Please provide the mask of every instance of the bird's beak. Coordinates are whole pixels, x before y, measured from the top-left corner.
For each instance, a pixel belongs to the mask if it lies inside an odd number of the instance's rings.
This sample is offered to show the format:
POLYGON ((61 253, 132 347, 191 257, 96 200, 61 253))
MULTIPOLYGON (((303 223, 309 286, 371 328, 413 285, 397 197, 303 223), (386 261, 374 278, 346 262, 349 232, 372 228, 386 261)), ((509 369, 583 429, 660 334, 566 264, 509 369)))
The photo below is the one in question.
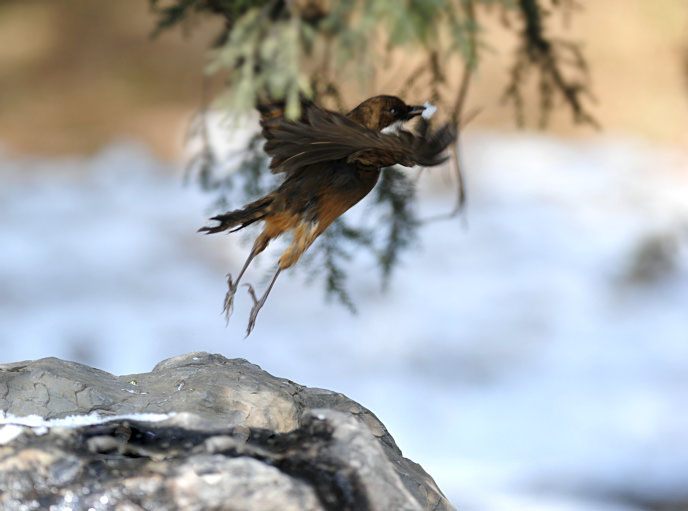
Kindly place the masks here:
POLYGON ((427 108, 424 106, 409 106, 409 109, 407 113, 406 120, 408 120, 412 118, 422 114, 422 112, 427 108))

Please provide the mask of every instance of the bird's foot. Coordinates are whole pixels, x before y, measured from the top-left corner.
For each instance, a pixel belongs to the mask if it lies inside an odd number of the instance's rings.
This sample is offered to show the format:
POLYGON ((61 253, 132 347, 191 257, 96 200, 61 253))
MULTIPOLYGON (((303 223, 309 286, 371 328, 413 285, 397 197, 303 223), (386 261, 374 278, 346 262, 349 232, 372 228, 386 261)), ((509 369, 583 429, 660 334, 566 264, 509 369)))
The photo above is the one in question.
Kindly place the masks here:
POLYGON ((249 336, 254 328, 258 313, 264 304, 267 297, 267 293, 259 300, 256 296, 255 292, 251 284, 244 284, 248 289, 248 291, 254 303, 254 304, 250 312, 249 320, 245 337, 249 336))
POLYGON ((233 312, 233 307, 234 297, 237 291, 238 287, 238 283, 239 279, 235 282, 232 280, 232 276, 228 272, 227 277, 228 290, 224 298, 223 311, 227 325, 229 322, 229 320, 233 312))

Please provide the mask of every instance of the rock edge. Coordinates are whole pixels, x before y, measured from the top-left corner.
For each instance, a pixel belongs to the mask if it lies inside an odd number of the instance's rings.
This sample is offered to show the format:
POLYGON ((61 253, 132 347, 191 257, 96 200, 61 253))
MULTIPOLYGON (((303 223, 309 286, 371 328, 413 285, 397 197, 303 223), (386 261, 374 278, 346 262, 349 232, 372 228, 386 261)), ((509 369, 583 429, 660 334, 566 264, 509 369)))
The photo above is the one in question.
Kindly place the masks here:
POLYGON ((0 365, 0 410, 15 416, 37 415, 48 420, 74 415, 99 414, 102 423, 41 431, 35 428, 11 426, 13 431, 0 429, 0 501, 2 509, 32 509, 31 503, 38 503, 38 510, 51 505, 70 504, 72 509, 180 509, 285 510, 449 510, 453 508, 423 468, 404 457, 384 425, 368 410, 340 393, 301 386, 289 380, 275 377, 245 360, 198 352, 161 361, 150 373, 120 376, 56 358, 0 365), (139 413, 175 415, 159 423, 122 418, 102 422, 110 417, 139 413))

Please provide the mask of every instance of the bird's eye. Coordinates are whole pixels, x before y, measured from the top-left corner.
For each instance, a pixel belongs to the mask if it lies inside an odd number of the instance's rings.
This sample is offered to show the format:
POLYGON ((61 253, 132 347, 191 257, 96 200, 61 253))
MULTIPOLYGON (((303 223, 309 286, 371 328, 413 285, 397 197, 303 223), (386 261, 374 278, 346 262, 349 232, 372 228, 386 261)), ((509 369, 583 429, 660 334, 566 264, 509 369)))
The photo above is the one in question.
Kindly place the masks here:
POLYGON ((389 111, 390 114, 395 115, 397 114, 397 109, 395 108, 390 108, 389 111))

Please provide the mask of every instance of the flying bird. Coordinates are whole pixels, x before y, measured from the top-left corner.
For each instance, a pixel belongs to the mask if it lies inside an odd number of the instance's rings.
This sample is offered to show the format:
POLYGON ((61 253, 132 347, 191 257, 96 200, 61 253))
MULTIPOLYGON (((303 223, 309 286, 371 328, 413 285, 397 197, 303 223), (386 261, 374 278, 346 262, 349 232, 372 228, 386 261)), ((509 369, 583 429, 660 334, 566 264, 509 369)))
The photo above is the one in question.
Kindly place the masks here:
POLYGON ((258 300, 251 284, 246 284, 254 303, 251 311, 246 336, 253 330, 257 316, 281 271, 291 267, 332 222, 366 196, 376 184, 382 168, 397 164, 408 167, 419 165, 427 167, 437 165, 446 160, 442 153, 456 139, 456 131, 449 123, 434 133, 429 132, 427 119, 422 119, 416 133, 399 129, 403 123, 423 113, 426 106, 409 106, 397 97, 383 95, 369 98, 345 115, 324 109, 303 100, 300 119, 290 120, 284 117, 284 102, 276 102, 260 106, 262 133, 266 140, 264 151, 271 157, 270 168, 273 173, 285 173, 285 179, 279 187, 265 196, 239 209, 210 218, 220 224, 202 227, 199 231, 208 234, 229 230, 233 232, 259 221, 264 221, 262 233, 257 237, 245 263, 235 281, 228 273, 228 287, 223 310, 228 321, 233 309, 233 302, 240 280, 253 259, 267 247, 270 241, 289 230, 293 231, 293 241, 280 257, 278 268, 262 297, 258 300))

